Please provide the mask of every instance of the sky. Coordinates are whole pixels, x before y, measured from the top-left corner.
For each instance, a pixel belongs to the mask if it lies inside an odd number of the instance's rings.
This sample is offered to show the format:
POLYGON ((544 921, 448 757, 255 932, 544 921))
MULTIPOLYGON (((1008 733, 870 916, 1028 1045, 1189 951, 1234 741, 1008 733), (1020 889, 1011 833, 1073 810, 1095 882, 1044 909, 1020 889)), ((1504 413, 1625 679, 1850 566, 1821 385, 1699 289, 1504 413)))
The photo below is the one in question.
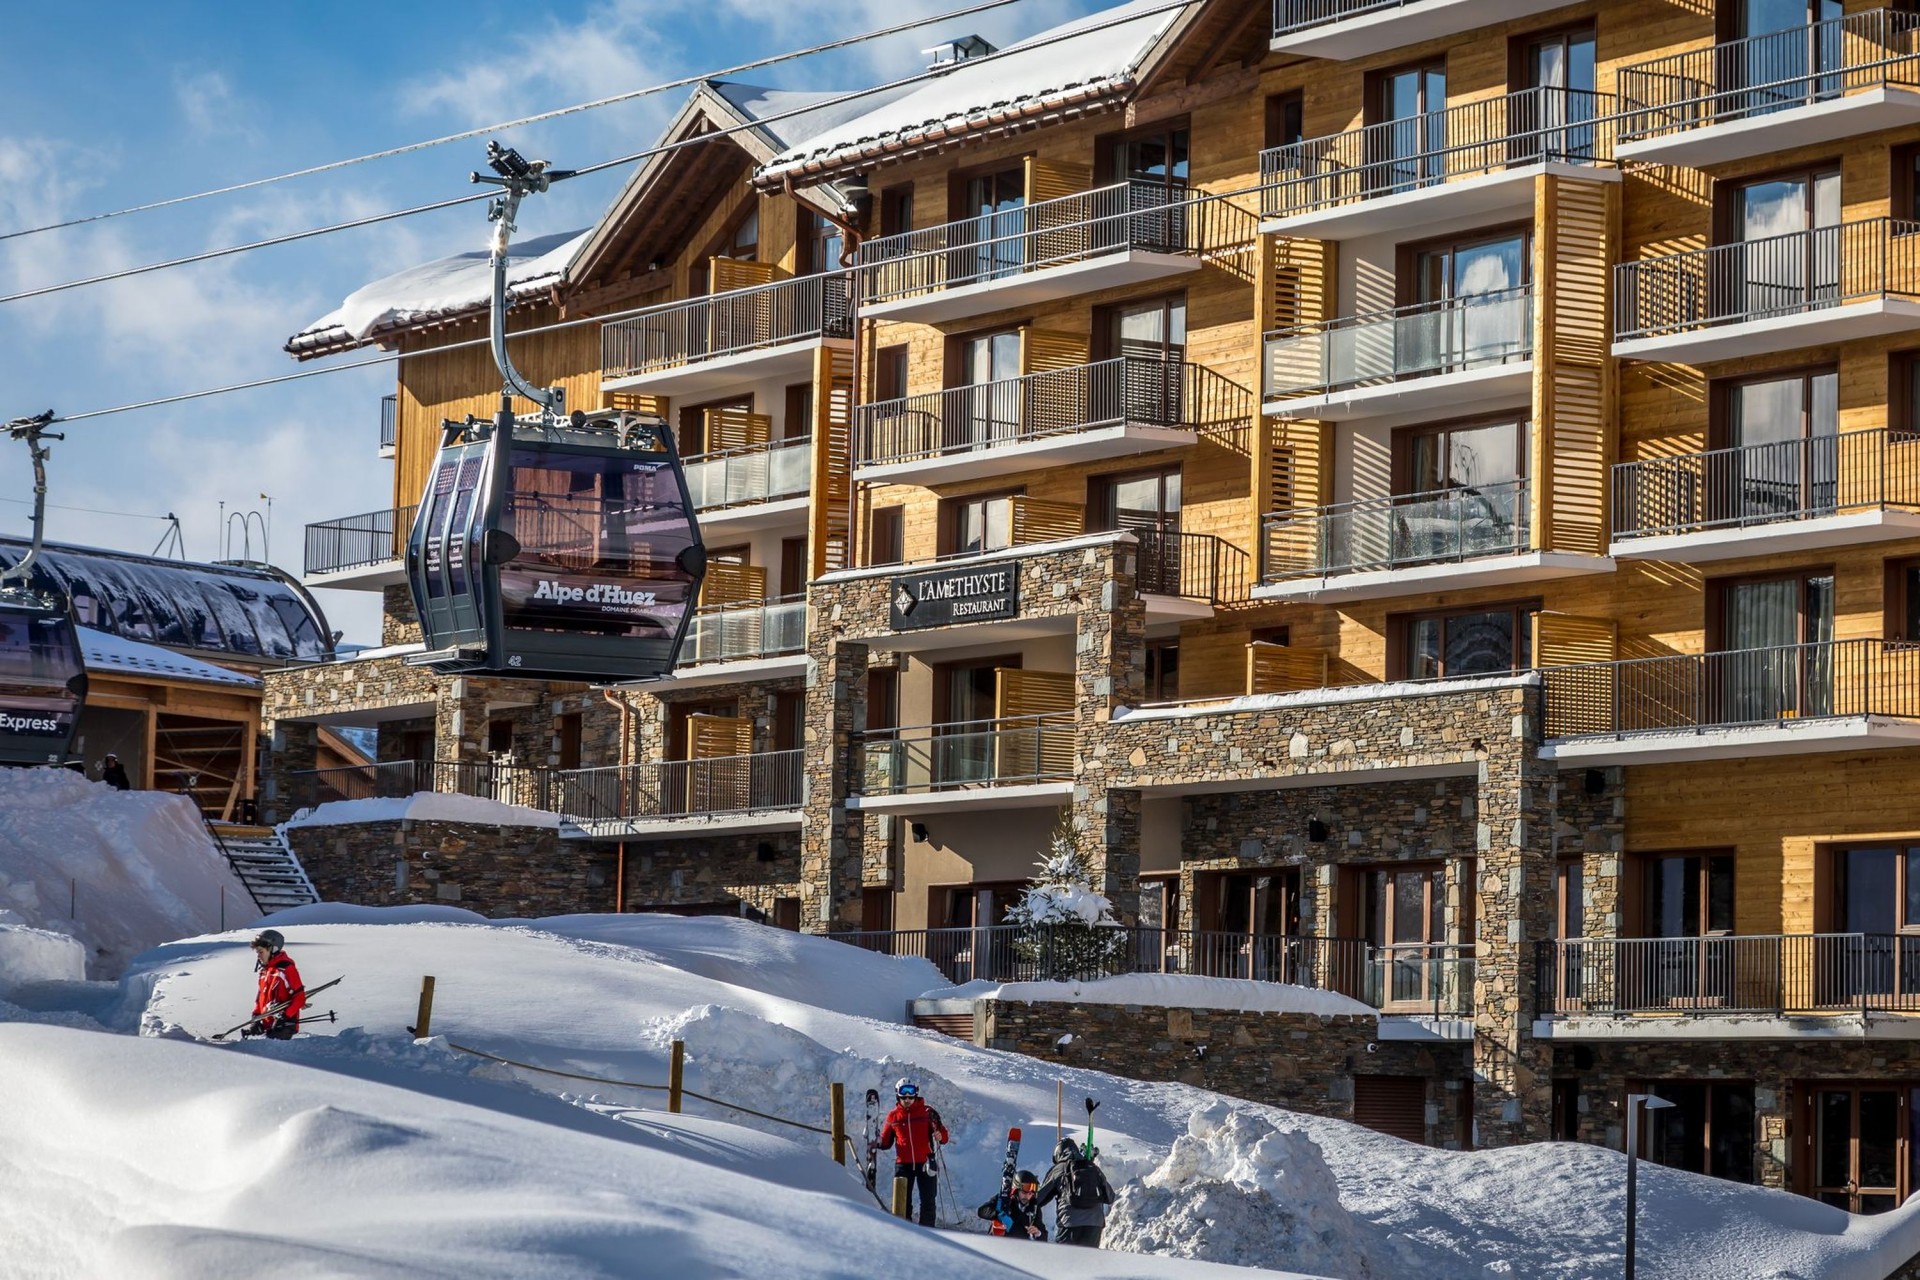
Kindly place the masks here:
MULTIPOLYGON (((603 0, 514 7, 494 0, 343 6, 236 5, 181 0, 165 5, 119 1, 82 6, 20 5, 8 12, 9 46, 36 51, 31 73, 0 80, 0 235, 280 173, 606 96, 958 7, 962 0, 707 0, 603 0)), ((72 423, 49 463, 50 538, 147 553, 157 547, 176 515, 189 558, 264 558, 299 573, 305 524, 393 506, 391 464, 377 457, 379 402, 396 378, 387 366, 72 423)), ((0 305, 0 420, 52 409, 68 415, 296 371, 280 345, 361 285, 411 265, 485 245, 484 205, 473 204, 242 255, 0 305)), ((481 138, 325 174, 93 224, 0 240, 0 296, 470 193, 466 173, 483 165, 481 138)), ((921 49, 972 32, 1001 45, 1103 6, 1100 0, 1017 0, 1006 8, 736 78, 786 88, 860 88, 921 70, 921 49)), ((567 168, 596 163, 648 147, 688 93, 684 88, 500 135, 529 154, 567 168)), ((522 207, 521 238, 591 225, 629 171, 619 169, 561 186, 522 207)), ((32 484, 24 446, 0 439, 0 533, 27 532, 32 484)), ((324 591, 319 602, 348 641, 378 643, 378 593, 324 591)))

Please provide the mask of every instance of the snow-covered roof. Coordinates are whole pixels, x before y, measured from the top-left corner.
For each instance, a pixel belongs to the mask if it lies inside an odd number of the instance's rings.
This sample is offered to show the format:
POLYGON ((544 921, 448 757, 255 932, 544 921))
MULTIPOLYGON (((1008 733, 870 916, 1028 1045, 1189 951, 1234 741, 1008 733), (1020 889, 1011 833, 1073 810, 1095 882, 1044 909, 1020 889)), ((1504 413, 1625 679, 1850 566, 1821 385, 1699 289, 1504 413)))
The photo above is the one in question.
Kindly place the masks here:
POLYGON ((777 147, 796 147, 905 95, 907 86, 849 97, 853 90, 803 91, 777 89, 716 79, 703 82, 705 87, 729 104, 743 119, 759 122, 758 129, 777 147))
MULTIPOLYGON (((484 247, 412 267, 367 284, 346 297, 340 306, 288 339, 283 349, 302 358, 360 346, 387 332, 483 309, 490 304, 492 283, 488 249, 484 247)), ((509 306, 540 297, 561 281, 589 232, 577 230, 515 240, 509 248, 507 279, 509 306)))
POLYGON ((405 797, 359 799, 330 802, 305 811, 283 824, 283 828, 353 824, 386 821, 448 821, 494 826, 558 827, 559 819, 556 814, 476 796, 430 792, 421 792, 405 797))
POLYGON ((950 73, 921 83, 899 96, 776 156, 764 165, 757 178, 763 185, 820 175, 899 149, 1004 123, 1013 118, 1122 94, 1133 85, 1138 66, 1181 10, 1168 7, 1169 0, 1135 0, 1034 35, 990 56, 960 61, 950 73))
POLYGON ((121 637, 88 627, 77 627, 77 631, 87 671, 100 674, 127 674, 254 689, 262 686, 259 678, 181 654, 160 646, 121 637))

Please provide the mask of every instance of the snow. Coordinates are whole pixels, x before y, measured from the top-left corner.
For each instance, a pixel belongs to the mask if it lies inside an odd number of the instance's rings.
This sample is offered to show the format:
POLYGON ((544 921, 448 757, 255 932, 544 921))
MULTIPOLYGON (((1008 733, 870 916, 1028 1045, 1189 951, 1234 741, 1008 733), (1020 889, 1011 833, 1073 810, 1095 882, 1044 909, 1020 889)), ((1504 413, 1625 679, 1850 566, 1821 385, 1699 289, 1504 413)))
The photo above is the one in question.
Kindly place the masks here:
MULTIPOLYGON (((209 836, 196 806, 184 796, 158 792, 120 791, 65 769, 0 769, 0 906, 11 923, 77 938, 96 977, 117 977, 134 956, 165 941, 218 928, 249 923, 259 915, 250 896, 209 836)), ((10 945, 0 953, 0 986, 11 985, 6 976, 17 953, 10 945)))
POLYGON ((1086 1004, 1161 1006, 1192 1009, 1378 1017, 1374 1008, 1337 993, 1288 984, 1179 974, 1134 973, 1087 981, 1034 981, 995 983, 985 980, 927 991, 922 999, 992 999, 1030 1003, 1053 1002, 1086 1004))
POLYGON ((4 999, 26 985, 45 982, 77 982, 85 980, 86 949, 77 939, 65 934, 26 926, 16 912, 0 911, 0 999, 4 999))
POLYGON ((1011 106, 1043 103, 1066 95, 1093 96, 1127 87, 1140 60, 1180 13, 1165 0, 1133 0, 1032 36, 989 57, 962 61, 950 73, 920 83, 910 91, 775 157, 760 171, 763 179, 772 180, 882 151, 892 144, 931 134, 960 132, 984 116, 1003 117, 1011 106))
POLYGON ((159 646, 125 638, 87 627, 77 627, 76 631, 83 651, 85 665, 89 672, 129 673, 178 680, 253 688, 262 686, 257 677, 189 657, 159 646))
POLYGON ((863 93, 851 98, 852 90, 816 91, 783 90, 723 80, 707 80, 703 84, 748 120, 764 121, 759 128, 776 146, 793 147, 895 100, 909 90, 905 87, 863 93))
POLYGON ((1220 714, 1235 714, 1309 706, 1337 705, 1380 700, 1455 695, 1531 686, 1542 682, 1537 671, 1520 674, 1428 680, 1363 683, 1279 694, 1252 694, 1227 698, 1116 709, 1113 720, 1134 722, 1187 719, 1220 714))
POLYGON ((362 799, 330 802, 302 811, 281 825, 281 829, 404 820, 464 822, 479 825, 557 828, 560 820, 557 814, 476 796, 421 791, 407 797, 362 799))

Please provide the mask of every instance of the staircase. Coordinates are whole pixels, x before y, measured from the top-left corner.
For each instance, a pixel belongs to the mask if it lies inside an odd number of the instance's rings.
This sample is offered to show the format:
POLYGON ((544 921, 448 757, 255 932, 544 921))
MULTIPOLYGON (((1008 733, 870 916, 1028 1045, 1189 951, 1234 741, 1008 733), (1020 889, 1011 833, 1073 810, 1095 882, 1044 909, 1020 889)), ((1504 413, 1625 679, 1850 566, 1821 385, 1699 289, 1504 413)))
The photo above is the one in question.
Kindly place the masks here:
POLYGON ((320 896, 295 854, 278 833, 271 828, 209 823, 209 830, 237 875, 246 886, 258 909, 264 914, 317 902, 320 896))

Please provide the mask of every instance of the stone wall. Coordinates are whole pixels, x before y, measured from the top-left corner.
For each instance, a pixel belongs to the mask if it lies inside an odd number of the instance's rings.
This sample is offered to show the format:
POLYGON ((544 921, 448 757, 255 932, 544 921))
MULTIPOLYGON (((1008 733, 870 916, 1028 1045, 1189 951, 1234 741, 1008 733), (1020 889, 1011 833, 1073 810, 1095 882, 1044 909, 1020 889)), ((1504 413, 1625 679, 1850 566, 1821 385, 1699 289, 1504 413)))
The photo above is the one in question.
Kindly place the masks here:
POLYGON ((1464 1044, 1381 1041, 1375 1016, 1223 1011, 1150 1006, 982 1000, 975 1015, 981 1043, 1069 1066, 1089 1068, 1143 1081, 1175 1081, 1308 1114, 1352 1121, 1355 1075, 1418 1076, 1428 1080, 1428 1145, 1458 1148, 1467 1129, 1468 1051, 1464 1044))
POLYGON ((800 899, 800 837, 797 831, 740 832, 682 839, 654 839, 627 842, 624 877, 627 910, 634 911, 696 905, 745 904, 753 915, 773 919, 778 899, 800 899))
POLYGON ((288 828, 289 841, 324 900, 370 905, 453 904, 489 917, 539 916, 612 910, 616 861, 612 852, 581 842, 562 842, 554 829, 438 821, 385 821, 288 828))

